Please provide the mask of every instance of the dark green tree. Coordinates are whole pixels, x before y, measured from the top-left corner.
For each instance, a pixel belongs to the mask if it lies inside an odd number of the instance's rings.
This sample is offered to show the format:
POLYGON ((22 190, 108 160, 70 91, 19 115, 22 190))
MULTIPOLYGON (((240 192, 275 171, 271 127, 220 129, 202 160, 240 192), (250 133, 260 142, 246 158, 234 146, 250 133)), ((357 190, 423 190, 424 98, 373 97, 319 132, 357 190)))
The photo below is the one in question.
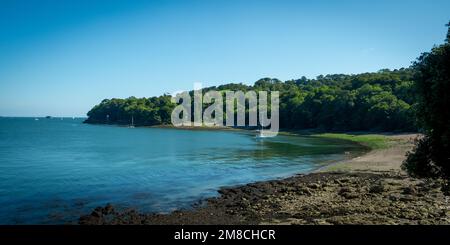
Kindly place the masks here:
POLYGON ((425 136, 417 142, 414 150, 409 154, 403 165, 412 175, 423 177, 439 177, 450 178, 450 75, 450 21, 447 25, 448 29, 446 42, 439 46, 434 47, 430 52, 422 54, 413 65, 415 72, 414 80, 417 93, 417 115, 419 126, 423 129, 425 136))

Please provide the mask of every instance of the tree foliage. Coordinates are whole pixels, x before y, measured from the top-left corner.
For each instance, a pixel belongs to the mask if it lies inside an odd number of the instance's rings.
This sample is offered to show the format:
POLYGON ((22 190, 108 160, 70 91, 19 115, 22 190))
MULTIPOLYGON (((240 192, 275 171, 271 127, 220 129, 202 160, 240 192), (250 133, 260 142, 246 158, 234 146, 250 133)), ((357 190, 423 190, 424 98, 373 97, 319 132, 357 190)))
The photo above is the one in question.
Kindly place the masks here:
POLYGON ((138 126, 156 125, 163 124, 170 124, 170 115, 175 105, 171 103, 171 99, 169 95, 163 95, 163 96, 147 98, 140 98, 130 97, 126 99, 105 99, 99 104, 95 106, 87 113, 88 119, 84 122, 93 123, 121 124, 126 125, 131 124, 132 117, 134 120, 134 124, 138 126))
POLYGON ((436 177, 441 176, 450 178, 450 72, 450 21, 447 25, 448 29, 447 38, 445 43, 439 46, 434 47, 430 52, 422 54, 413 65, 415 71, 414 80, 417 92, 418 103, 416 112, 419 125, 424 131, 425 137, 418 141, 414 150, 408 156, 403 166, 413 175, 427 177, 436 177))
MULTIPOLYGON (((343 130, 347 131, 366 130, 391 131, 408 131, 415 130, 413 107, 414 95, 412 78, 413 72, 409 69, 401 69, 392 71, 386 69, 373 73, 366 73, 354 75, 347 75, 339 74, 320 76, 314 79, 301 78, 297 80, 290 80, 285 82, 271 78, 264 78, 257 81, 251 86, 240 84, 229 84, 205 88, 203 92, 211 90, 225 91, 229 90, 236 91, 260 90, 273 91, 280 91, 280 127, 288 129, 303 129, 318 128, 326 130, 343 130)), ((132 115, 136 125, 148 125, 169 124, 171 111, 175 105, 171 103, 169 94, 159 97, 118 99, 104 100, 89 111, 87 122, 92 123, 103 123, 130 124, 132 115)))

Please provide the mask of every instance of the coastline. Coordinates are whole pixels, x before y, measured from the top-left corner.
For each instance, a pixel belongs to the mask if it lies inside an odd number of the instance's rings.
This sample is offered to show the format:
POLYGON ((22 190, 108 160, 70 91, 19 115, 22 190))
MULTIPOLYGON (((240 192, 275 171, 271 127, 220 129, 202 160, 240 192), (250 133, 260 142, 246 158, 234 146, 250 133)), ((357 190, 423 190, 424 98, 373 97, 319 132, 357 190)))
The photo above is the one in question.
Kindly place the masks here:
POLYGON ((323 167, 314 172, 316 172, 370 172, 395 172, 407 175, 401 168, 401 165, 408 151, 412 149, 414 145, 414 140, 421 135, 420 134, 414 133, 406 133, 404 134, 393 134, 385 135, 386 141, 384 146, 376 148, 372 148, 364 154, 350 159, 336 162, 323 167))
POLYGON ((284 179, 258 182, 240 186, 220 188, 220 197, 206 199, 199 205, 191 210, 180 210, 168 214, 140 213, 133 209, 123 210, 116 210, 110 203, 104 207, 98 207, 91 214, 80 217, 79 223, 92 225, 99 224, 450 224, 450 207, 448 203, 448 199, 441 190, 442 183, 437 180, 415 179, 407 176, 400 166, 406 152, 412 148, 414 139, 418 134, 393 134, 388 136, 388 145, 380 149, 375 149, 361 156, 349 160, 341 161, 305 175, 301 174, 284 179))

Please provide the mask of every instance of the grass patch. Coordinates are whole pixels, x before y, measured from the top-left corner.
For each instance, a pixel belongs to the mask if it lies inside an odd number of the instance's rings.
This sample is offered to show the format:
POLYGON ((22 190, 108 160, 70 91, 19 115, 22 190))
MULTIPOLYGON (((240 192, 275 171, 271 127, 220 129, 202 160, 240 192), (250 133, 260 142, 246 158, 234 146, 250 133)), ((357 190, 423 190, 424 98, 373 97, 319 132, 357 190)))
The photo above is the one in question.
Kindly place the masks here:
POLYGON ((359 143, 372 149, 380 149, 387 148, 389 139, 385 136, 377 134, 364 134, 358 135, 358 134, 336 133, 323 133, 321 134, 314 134, 313 136, 328 138, 339 139, 348 140, 359 143))

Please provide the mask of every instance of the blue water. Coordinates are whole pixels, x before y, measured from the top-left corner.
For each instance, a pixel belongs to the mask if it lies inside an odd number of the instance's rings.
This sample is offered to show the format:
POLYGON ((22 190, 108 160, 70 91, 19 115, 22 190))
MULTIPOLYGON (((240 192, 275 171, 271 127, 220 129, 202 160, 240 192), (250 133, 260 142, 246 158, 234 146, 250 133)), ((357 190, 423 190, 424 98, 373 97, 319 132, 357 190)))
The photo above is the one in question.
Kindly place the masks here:
POLYGON ((202 198, 216 196, 219 187, 228 186, 288 176, 297 173, 311 171, 329 162, 344 159, 344 151, 357 152, 362 148, 348 142, 307 137, 280 136, 259 140, 247 132, 213 131, 195 131, 171 129, 145 128, 128 128, 124 127, 82 124, 83 119, 61 118, 46 119, 42 118, 0 118, 0 224, 51 224, 76 222, 79 216, 88 213, 95 207, 109 203, 125 208, 132 207, 141 211, 162 212, 169 212, 176 209, 188 208, 202 198))

